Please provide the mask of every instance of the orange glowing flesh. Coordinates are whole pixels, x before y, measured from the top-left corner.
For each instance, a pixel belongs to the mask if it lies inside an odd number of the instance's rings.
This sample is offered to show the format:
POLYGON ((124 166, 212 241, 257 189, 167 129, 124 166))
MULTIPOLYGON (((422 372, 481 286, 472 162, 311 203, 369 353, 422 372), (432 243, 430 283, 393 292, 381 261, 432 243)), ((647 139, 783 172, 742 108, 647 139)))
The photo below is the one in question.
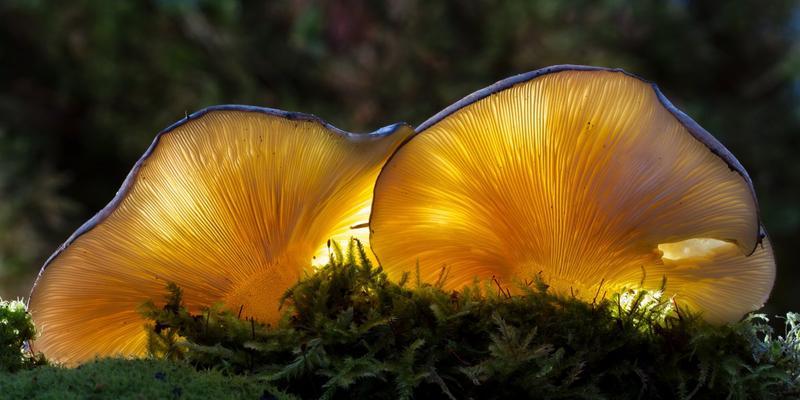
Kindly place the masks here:
POLYGON ((145 322, 136 310, 146 300, 162 301, 167 281, 176 283, 184 290, 184 301, 193 310, 219 302, 236 311, 243 305, 243 314, 269 323, 278 320, 278 298, 310 267, 329 239, 346 240, 351 236, 365 237, 367 229, 350 229, 367 221, 374 182, 385 160, 412 130, 405 126, 386 136, 346 135, 328 129, 317 121, 293 120, 254 111, 212 111, 162 134, 151 155, 144 162, 122 201, 103 221, 79 237, 47 265, 36 284, 29 305, 40 334, 33 347, 55 361, 73 364, 97 356, 144 354, 146 345, 145 322))
POLYGON ((478 279, 497 278, 508 284, 540 273, 556 291, 572 293, 591 301, 602 281, 603 292, 640 286, 657 290, 664 275, 667 279, 666 293, 702 313, 710 321, 731 321, 764 303, 774 281, 774 263, 769 243, 756 247, 759 228, 755 201, 747 181, 691 134, 662 104, 650 84, 616 71, 565 71, 545 74, 481 98, 433 123, 400 148, 386 165, 377 182, 371 219, 372 247, 387 272, 395 279, 419 263, 423 280, 434 281, 444 265, 450 269, 447 288, 454 289, 478 279), (694 239, 720 240, 721 246, 687 246, 699 256, 664 259, 658 246, 694 239))

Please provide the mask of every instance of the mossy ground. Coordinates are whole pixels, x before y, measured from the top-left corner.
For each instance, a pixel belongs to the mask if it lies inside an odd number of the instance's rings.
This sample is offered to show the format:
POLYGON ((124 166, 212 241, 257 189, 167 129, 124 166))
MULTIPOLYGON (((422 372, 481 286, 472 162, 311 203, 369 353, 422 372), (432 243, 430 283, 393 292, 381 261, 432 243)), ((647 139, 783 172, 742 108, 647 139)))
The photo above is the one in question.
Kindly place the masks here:
POLYGON ((674 308, 670 300, 644 291, 629 291, 590 303, 552 295, 539 279, 520 284, 521 295, 511 296, 498 286, 476 284, 457 293, 440 290, 441 284, 423 284, 410 275, 398 283, 388 281, 382 270, 371 265, 356 241, 346 253, 335 248, 331 263, 286 292, 284 320, 272 327, 239 318, 236 312, 213 305, 199 315, 190 314, 182 305, 180 287, 170 286, 166 305, 146 304, 142 310, 151 321, 150 349, 153 360, 100 360, 73 370, 29 365, 19 372, 0 374, 0 388, 12 398, 343 398, 360 399, 447 398, 461 399, 542 398, 610 399, 770 399, 798 398, 800 391, 800 331, 796 314, 787 315, 787 330, 776 336, 762 316, 752 316, 737 324, 721 327, 708 325, 698 318, 674 308))
POLYGON ((199 371, 184 363, 178 363, 162 360, 140 360, 105 359, 86 363, 78 368, 72 369, 48 366, 18 372, 14 374, 0 372, 0 399, 51 399, 55 400, 70 399, 208 399, 244 398, 254 399, 269 398, 264 383, 247 376, 227 375, 217 371, 199 371))

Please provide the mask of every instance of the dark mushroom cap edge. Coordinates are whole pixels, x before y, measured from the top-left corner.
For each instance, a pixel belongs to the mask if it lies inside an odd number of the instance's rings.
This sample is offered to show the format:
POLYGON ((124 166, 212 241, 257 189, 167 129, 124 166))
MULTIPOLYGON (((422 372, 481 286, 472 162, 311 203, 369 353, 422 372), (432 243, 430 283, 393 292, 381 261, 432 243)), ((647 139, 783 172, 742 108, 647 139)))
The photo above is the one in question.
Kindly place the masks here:
MULTIPOLYGON (((652 88, 663 107, 671 113, 692 136, 701 143, 712 153, 725 162, 729 169, 740 175, 747 185, 753 200, 756 211, 757 240, 754 246, 746 256, 752 255, 768 234, 762 224, 760 214, 758 202, 751 179, 742 165, 729 150, 706 130, 686 114, 674 106, 666 97, 655 83, 619 68, 613 68, 579 65, 564 64, 547 67, 513 76, 499 81, 489 86, 474 92, 447 107, 422 123, 415 129, 415 133, 407 138, 403 142, 388 159, 381 171, 376 182, 379 182, 385 168, 409 141, 440 121, 463 108, 483 99, 519 84, 525 83, 542 76, 549 74, 568 71, 601 71, 619 73, 640 80, 652 88)), ((380 262, 380 254, 375 254, 376 258, 380 262)), ((373 208, 377 197, 373 196, 373 208)), ((372 215, 370 215, 370 225, 372 221, 372 215)), ((374 231, 370 229, 370 237, 374 231)))
POLYGON ((356 142, 369 141, 390 135, 402 127, 411 127, 407 124, 402 122, 389 125, 369 133, 355 133, 342 130, 332 125, 315 115, 296 112, 292 112, 269 108, 243 105, 218 105, 208 107, 188 115, 160 132, 156 136, 141 158, 136 162, 112 200, 102 209, 77 229, 44 263, 31 290, 32 295, 40 278, 50 263, 64 251, 76 240, 102 222, 115 211, 127 195, 130 189, 137 178, 139 171, 158 145, 162 136, 189 122, 200 118, 209 113, 219 111, 235 111, 260 113, 289 120, 313 122, 319 124, 329 131, 356 142))

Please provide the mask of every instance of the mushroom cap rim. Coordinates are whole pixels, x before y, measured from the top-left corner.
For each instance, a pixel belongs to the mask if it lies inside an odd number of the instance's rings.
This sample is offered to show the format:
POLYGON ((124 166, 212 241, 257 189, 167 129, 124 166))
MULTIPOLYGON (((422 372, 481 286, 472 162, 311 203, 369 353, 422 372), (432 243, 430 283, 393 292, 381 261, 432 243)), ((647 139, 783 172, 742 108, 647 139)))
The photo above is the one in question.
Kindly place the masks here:
POLYGON ((159 144, 161 137, 191 121, 198 119, 212 112, 221 111, 232 111, 253 112, 286 119, 292 121, 301 121, 317 123, 327 130, 355 142, 371 141, 388 136, 397 131, 406 127, 410 129, 412 128, 409 124, 402 122, 391 124, 367 133, 355 133, 343 130, 312 114, 287 111, 271 108, 255 106, 231 104, 226 104, 207 107, 187 115, 158 133, 144 153, 137 161, 110 202, 77 229, 68 238, 43 264, 32 287, 28 299, 28 303, 42 275, 50 264, 77 239, 101 223, 116 210, 129 191, 135 181, 141 168, 159 144))
MULTIPOLYGON (((762 221, 758 201, 751 178, 743 166, 727 148, 706 130, 690 117, 671 103, 655 83, 620 68, 615 68, 570 64, 559 64, 515 75, 498 81, 491 85, 469 94, 437 113, 420 124, 415 130, 414 134, 405 139, 385 163, 376 182, 376 189, 386 167, 399 152, 415 137, 452 114, 472 104, 517 85, 529 82, 539 77, 560 72, 578 71, 619 73, 638 80, 650 86, 662 106, 675 117, 678 121, 689 133, 712 153, 725 162, 729 169, 737 173, 745 181, 754 203, 756 215, 756 240, 754 245, 745 256, 751 256, 761 244, 767 233, 762 221)), ((373 208, 377 197, 373 195, 373 208)), ((379 255, 375 254, 376 258, 380 262, 379 255)), ((370 228, 370 237, 374 233, 370 228)), ((370 225, 372 222, 372 215, 370 215, 370 225)))

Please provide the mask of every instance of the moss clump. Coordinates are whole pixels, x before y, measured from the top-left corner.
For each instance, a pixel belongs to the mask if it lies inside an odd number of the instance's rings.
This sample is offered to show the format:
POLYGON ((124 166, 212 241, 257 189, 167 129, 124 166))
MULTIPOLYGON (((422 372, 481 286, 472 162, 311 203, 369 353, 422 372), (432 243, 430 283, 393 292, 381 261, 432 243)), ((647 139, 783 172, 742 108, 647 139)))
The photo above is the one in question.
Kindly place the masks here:
POLYGON ((153 322, 149 348, 154 357, 186 361, 199 368, 213 368, 234 374, 247 373, 283 392, 302 398, 570 398, 605 399, 791 398, 800 395, 800 338, 797 315, 789 314, 785 336, 775 336, 763 316, 751 316, 741 323, 715 328, 680 310, 669 310, 671 303, 657 294, 634 290, 589 304, 576 299, 554 296, 540 280, 520 284, 522 295, 511 296, 502 288, 476 284, 459 292, 448 292, 406 276, 399 284, 388 281, 385 274, 368 261, 360 244, 354 241, 346 253, 335 247, 331 263, 286 292, 284 319, 274 328, 239 316, 216 305, 194 316, 181 305, 181 290, 172 284, 166 306, 146 305, 144 312, 153 322))
POLYGON ((21 369, 28 368, 46 363, 41 356, 34 356, 25 351, 24 346, 26 342, 34 338, 35 334, 35 329, 31 318, 26 309, 25 305, 20 301, 6 301, 0 300, 0 372, 13 372, 21 369))

